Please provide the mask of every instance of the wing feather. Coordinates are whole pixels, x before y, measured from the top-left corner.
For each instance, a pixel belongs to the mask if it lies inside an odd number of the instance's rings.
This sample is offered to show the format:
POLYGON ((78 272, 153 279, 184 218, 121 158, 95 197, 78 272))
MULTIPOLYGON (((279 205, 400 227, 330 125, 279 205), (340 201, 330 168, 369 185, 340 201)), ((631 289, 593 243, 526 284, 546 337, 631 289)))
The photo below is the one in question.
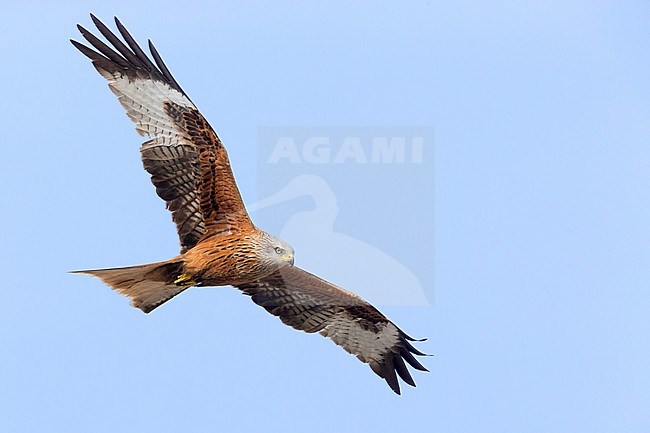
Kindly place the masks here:
POLYGON ((148 45, 151 53, 156 63, 163 75, 166 80, 174 85, 178 90, 182 92, 180 86, 170 72, 151 40, 148 40, 148 45))
POLYGON ((103 55, 108 59, 113 62, 124 68, 128 68, 129 66, 128 62, 124 60, 121 56, 116 54, 114 50, 109 47, 91 33, 81 25, 77 25, 78 29, 84 38, 89 42, 103 55))
POLYGON ((151 138, 141 145, 142 162, 146 171, 150 174, 157 193, 166 203, 176 225, 182 253, 191 248, 211 231, 224 230, 233 231, 252 227, 234 179, 226 151, 220 139, 176 81, 151 42, 147 42, 154 62, 152 62, 135 40, 116 17, 115 22, 124 42, 91 13, 92 21, 111 46, 102 41, 83 27, 77 27, 92 49, 76 41, 71 41, 75 47, 88 57, 101 75, 108 80, 109 87, 126 111, 127 115, 135 124, 138 134, 151 138))
POLYGON ((118 30, 139 61, 141 65, 157 78, 161 78, 161 75, 155 66, 130 34, 126 28, 122 24, 116 16, 114 19, 118 30))
POLYGON ((134 65, 138 65, 145 66, 138 57, 115 35, 112 32, 108 27, 95 16, 92 14, 90 14, 91 19, 97 28, 100 32, 107 40, 124 58, 127 62, 127 66, 134 65))
POLYGON ((330 339, 364 363, 368 363, 373 371, 387 382, 393 391, 400 395, 398 376, 407 384, 416 386, 406 366, 406 362, 417 370, 428 371, 412 355, 427 356, 410 345, 409 341, 414 340, 402 331, 375 308, 358 296, 296 267, 287 266, 259 281, 244 284, 237 286, 245 294, 251 296, 252 300, 272 314, 279 317, 284 324, 309 333, 317 332, 330 339))

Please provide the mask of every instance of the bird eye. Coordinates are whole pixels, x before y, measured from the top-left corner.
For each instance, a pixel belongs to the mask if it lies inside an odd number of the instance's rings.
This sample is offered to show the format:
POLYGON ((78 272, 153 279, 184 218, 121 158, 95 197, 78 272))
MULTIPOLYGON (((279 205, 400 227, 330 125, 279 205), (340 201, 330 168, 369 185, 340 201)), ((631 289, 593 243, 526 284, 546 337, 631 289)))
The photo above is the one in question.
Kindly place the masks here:
POLYGON ((281 254, 285 251, 280 247, 276 247, 275 250, 275 251, 277 254, 281 254))

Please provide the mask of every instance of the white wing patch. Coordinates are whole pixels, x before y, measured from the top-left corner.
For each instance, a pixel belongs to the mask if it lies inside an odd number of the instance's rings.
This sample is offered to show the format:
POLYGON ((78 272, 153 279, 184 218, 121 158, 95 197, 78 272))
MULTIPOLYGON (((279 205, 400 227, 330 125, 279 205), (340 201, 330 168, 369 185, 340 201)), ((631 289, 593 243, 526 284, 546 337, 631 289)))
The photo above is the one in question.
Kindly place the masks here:
POLYGON ((333 322, 322 330, 320 334, 331 339, 349 353, 356 355, 359 360, 366 363, 376 362, 380 364, 386 353, 391 351, 391 348, 397 345, 399 341, 398 329, 390 322, 383 323, 376 325, 381 329, 378 333, 365 329, 361 325, 350 318, 340 314, 333 322))
POLYGON ((287 266, 259 281, 241 284, 237 287, 252 298, 254 302, 281 319, 284 324, 306 332, 318 332, 323 336, 329 338, 349 353, 355 355, 361 361, 368 364, 374 372, 386 381, 393 391, 399 394, 400 390, 397 375, 409 385, 416 386, 404 362, 417 370, 428 371, 412 355, 425 355, 413 347, 408 341, 416 341, 403 332, 376 309, 356 295, 294 266, 287 266))
POLYGON ((182 252, 192 248, 204 234, 206 229, 200 205, 200 191, 201 171, 198 165, 198 150, 188 134, 166 110, 170 104, 199 112, 174 79, 151 43, 150 50, 157 65, 153 64, 117 19, 116 23, 128 47, 95 17, 90 15, 99 30, 113 47, 108 46, 81 26, 77 26, 85 39, 93 46, 94 50, 76 41, 70 42, 90 59, 97 70, 108 82, 109 87, 125 110, 127 115, 135 124, 135 129, 139 134, 151 138, 140 147, 144 168, 150 174, 157 193, 166 203, 176 225, 182 252))
POLYGON ((164 111, 164 101, 170 101, 182 106, 195 108, 191 101, 182 94, 165 83, 157 82, 151 79, 136 78, 132 79, 120 73, 110 73, 98 68, 104 77, 108 79, 110 89, 117 97, 129 117, 136 125, 136 130, 140 135, 159 138, 158 143, 168 146, 173 146, 187 140, 180 135, 172 120, 164 111))

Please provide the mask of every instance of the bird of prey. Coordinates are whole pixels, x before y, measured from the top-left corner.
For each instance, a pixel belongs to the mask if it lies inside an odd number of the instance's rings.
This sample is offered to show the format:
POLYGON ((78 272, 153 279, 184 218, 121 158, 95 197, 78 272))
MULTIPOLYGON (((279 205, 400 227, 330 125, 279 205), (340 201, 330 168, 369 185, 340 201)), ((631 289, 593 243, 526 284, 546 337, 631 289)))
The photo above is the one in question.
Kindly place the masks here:
POLYGON ((115 94, 140 135, 148 137, 140 149, 144 169, 150 174, 158 196, 164 200, 176 226, 181 248, 180 255, 166 261, 122 268, 76 271, 97 277, 118 292, 129 297, 132 305, 147 313, 189 288, 195 286, 234 286, 287 325, 309 333, 319 332, 371 367, 374 372, 385 380, 395 393, 401 393, 397 375, 409 385, 416 386, 404 361, 417 370, 428 371, 413 355, 424 355, 409 342, 415 341, 371 305, 356 295, 294 266, 294 249, 284 241, 257 228, 249 218, 233 176, 226 150, 218 136, 171 74, 152 43, 148 43, 153 63, 117 18, 115 22, 124 42, 91 13, 92 20, 110 46, 78 24, 78 29, 92 48, 71 39, 72 44, 91 60, 94 67, 108 82, 109 89, 115 94))

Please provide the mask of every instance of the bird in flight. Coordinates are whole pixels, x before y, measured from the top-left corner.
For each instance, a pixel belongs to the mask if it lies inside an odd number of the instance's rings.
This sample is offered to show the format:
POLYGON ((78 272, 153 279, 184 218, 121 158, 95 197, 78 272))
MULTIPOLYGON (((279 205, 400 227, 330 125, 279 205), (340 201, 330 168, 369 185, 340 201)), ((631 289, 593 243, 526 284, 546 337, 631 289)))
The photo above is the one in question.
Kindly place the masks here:
POLYGON ((164 200, 176 226, 181 248, 180 255, 165 261, 121 268, 75 271, 97 277, 118 292, 129 297, 133 306, 148 313, 190 287, 233 285, 288 326, 310 333, 319 332, 371 367, 374 372, 386 381, 395 393, 400 394, 398 376, 409 385, 416 386, 405 364, 417 370, 428 371, 413 355, 425 356, 410 343, 416 340, 406 334, 374 307, 355 294, 294 266, 294 249, 286 242, 257 228, 249 218, 235 181, 226 150, 218 136, 174 78, 151 42, 148 43, 153 62, 116 17, 115 22, 124 42, 91 13, 91 19, 110 46, 78 24, 78 29, 92 48, 71 39, 72 44, 91 60, 94 67, 108 82, 109 89, 115 94, 140 135, 148 137, 140 149, 144 169, 150 174, 158 196, 164 200))

